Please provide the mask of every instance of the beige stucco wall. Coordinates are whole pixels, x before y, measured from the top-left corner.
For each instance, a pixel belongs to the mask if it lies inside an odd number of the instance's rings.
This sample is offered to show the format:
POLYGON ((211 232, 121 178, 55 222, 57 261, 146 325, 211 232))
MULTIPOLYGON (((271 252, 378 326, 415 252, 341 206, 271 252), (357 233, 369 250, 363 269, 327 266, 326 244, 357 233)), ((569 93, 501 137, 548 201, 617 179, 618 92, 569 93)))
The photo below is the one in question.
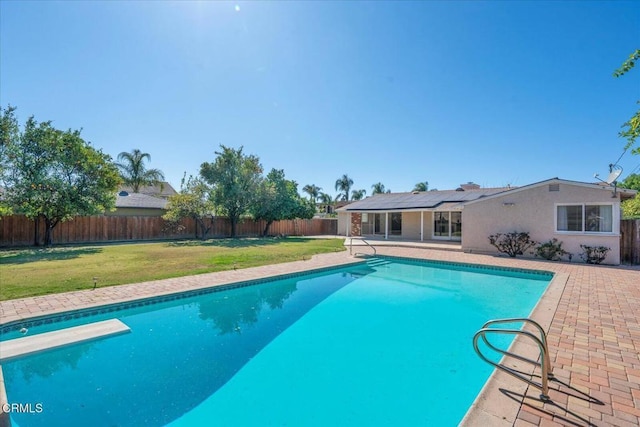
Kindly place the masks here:
POLYGON ((421 228, 420 223, 421 217, 420 212, 403 212, 402 215, 402 235, 401 233, 403 239, 418 240, 421 238, 420 234, 421 228))
POLYGON ((338 235, 342 235, 345 236, 347 235, 347 231, 348 225, 350 218, 350 213, 346 212, 340 211, 337 216, 338 220, 338 224, 337 229, 338 235))
MULTIPOLYGON (((563 243, 563 249, 573 254, 573 262, 582 262, 579 255, 583 252, 579 245, 604 246, 611 248, 604 262, 608 264, 620 264, 619 228, 620 224, 620 198, 613 198, 611 190, 589 188, 581 186, 561 183, 557 192, 551 192, 547 184, 464 205, 463 215, 462 250, 469 252, 480 252, 497 253, 496 249, 489 244, 488 236, 495 233, 520 232, 529 232, 532 239, 538 242, 546 242, 554 237, 563 243), (613 203, 613 234, 584 234, 555 232, 556 205, 568 203, 613 203)), ((524 256, 533 256, 528 253, 524 256)))

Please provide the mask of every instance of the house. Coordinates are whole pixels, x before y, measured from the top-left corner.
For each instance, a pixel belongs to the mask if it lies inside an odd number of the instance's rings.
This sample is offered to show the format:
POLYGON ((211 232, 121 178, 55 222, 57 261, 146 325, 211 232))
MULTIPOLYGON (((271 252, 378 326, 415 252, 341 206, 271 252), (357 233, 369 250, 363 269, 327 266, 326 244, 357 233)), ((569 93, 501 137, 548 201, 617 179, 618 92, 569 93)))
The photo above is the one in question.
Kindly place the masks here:
POLYGON ((134 193, 132 187, 122 186, 116 197, 116 207, 115 211, 105 213, 106 216, 163 216, 166 212, 168 202, 168 198, 172 195, 178 194, 172 186, 167 181, 154 186, 145 186, 140 188, 138 193, 134 193))
POLYGON ((533 240, 544 243, 554 237, 563 243, 563 249, 577 256, 582 250, 579 245, 610 247, 605 263, 620 264, 620 201, 634 197, 635 191, 605 185, 580 182, 553 178, 548 180, 520 187, 482 188, 472 183, 466 184, 455 190, 402 193, 380 194, 350 204, 338 210, 338 230, 349 236, 378 236, 386 239, 459 241, 464 252, 497 253, 496 248, 489 244, 488 235, 515 231, 528 232, 533 240))

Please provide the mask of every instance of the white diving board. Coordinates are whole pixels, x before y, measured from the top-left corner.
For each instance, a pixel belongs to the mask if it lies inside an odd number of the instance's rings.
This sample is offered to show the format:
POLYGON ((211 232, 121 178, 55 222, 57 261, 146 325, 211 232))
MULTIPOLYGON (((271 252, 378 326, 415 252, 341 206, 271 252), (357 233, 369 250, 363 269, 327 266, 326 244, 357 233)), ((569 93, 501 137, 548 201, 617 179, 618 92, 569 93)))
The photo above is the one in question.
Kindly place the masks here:
POLYGON ((130 328, 118 319, 112 319, 93 323, 40 334, 0 342, 0 363, 7 360, 43 351, 58 348, 64 346, 130 332, 130 328))

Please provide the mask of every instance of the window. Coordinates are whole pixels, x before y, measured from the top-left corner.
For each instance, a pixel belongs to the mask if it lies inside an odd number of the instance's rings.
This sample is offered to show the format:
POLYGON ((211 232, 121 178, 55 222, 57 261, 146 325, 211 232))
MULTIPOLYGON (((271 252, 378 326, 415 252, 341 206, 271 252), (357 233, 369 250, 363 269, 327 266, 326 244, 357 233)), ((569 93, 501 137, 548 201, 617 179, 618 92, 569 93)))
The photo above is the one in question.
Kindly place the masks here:
POLYGON ((402 226, 402 213, 391 213, 390 216, 390 222, 391 228, 390 233, 393 235, 399 235, 401 234, 402 226))
POLYGON ((613 207, 611 204, 603 205, 593 205, 582 204, 578 205, 557 205, 556 230, 560 232, 600 233, 609 233, 613 232, 613 207))

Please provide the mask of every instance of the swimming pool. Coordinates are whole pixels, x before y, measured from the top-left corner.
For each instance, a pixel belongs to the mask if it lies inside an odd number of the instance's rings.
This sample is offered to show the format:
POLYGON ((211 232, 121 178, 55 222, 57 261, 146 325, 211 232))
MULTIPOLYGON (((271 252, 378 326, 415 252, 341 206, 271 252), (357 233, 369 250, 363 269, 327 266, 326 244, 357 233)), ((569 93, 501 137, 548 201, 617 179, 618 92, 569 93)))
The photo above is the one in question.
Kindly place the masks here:
MULTIPOLYGON (((96 314, 79 313, 64 320, 28 324, 28 335, 117 317, 132 329, 130 333, 19 358, 2 364, 9 402, 42 404, 42 413, 11 414, 18 426, 138 426, 371 425, 457 425, 492 371, 474 354, 471 343, 474 332, 489 318, 528 316, 549 283, 551 274, 442 263, 384 259, 362 264, 216 291, 159 302, 147 301, 127 308, 113 307, 96 314)), ((2 340, 20 336, 19 330, 5 331, 2 340)))

